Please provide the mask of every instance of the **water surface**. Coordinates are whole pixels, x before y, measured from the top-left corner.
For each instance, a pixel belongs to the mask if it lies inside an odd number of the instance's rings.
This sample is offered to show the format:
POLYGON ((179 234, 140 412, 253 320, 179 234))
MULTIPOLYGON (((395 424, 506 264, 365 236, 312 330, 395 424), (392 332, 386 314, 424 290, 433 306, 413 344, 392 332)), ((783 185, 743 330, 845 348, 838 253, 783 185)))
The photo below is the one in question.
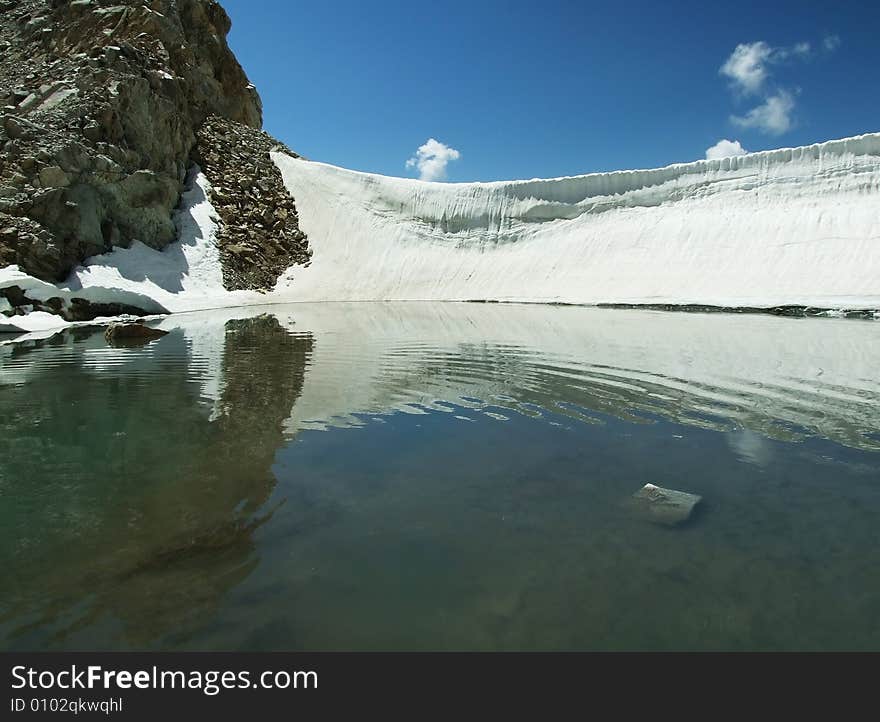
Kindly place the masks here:
POLYGON ((0 348, 0 649, 486 649, 880 649, 880 550, 880 381, 880 323, 529 306, 414 303, 294 305, 175 316, 161 322, 170 335, 140 348, 112 348, 98 331, 84 328, 0 348), (647 481, 703 495, 706 503, 691 524, 671 530, 638 520, 625 500, 647 481))

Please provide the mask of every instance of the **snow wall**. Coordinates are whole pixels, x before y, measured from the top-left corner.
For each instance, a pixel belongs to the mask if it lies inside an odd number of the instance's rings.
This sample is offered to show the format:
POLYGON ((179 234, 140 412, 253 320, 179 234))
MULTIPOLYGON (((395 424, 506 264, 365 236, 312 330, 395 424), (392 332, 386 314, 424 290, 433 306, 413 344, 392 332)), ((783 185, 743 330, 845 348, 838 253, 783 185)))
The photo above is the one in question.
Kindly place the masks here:
MULTIPOLYGON (((139 243, 88 260, 57 287, 32 278, 13 265, 0 270, 0 287, 18 285, 35 299, 82 297, 94 301, 131 303, 152 312, 181 311, 305 301, 480 300, 583 304, 694 304, 747 307, 801 305, 829 309, 880 309, 880 133, 817 144, 647 170, 620 171, 554 179, 482 183, 436 183, 362 173, 274 153, 273 158, 296 201, 301 228, 308 234, 314 255, 310 266, 288 268, 272 292, 225 291, 216 243, 217 217, 210 202, 211 188, 196 168, 176 219, 180 240, 159 252, 139 243)), ((29 332, 64 323, 60 317, 36 313, 13 318, 15 326, 29 332)))
POLYGON ((378 176, 275 154, 274 159, 296 201, 302 229, 308 234, 314 253, 312 267, 290 271, 289 296, 298 300, 487 300, 579 303, 696 304, 763 307, 790 304, 835 308, 880 308, 880 133, 819 144, 670 166, 652 170, 622 171, 543 180, 479 183, 439 183, 378 176))

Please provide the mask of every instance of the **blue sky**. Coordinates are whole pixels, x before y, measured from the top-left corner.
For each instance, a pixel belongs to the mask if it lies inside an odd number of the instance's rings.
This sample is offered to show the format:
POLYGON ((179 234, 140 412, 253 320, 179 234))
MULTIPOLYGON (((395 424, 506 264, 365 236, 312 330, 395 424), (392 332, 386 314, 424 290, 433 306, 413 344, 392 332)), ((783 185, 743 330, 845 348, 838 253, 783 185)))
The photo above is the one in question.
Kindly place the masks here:
POLYGON ((234 22, 228 41, 263 98, 265 128, 298 152, 314 160, 390 175, 445 178, 454 181, 549 177, 605 170, 652 167, 705 157, 707 149, 725 138, 750 151, 797 145, 880 130, 880 90, 875 72, 880 65, 880 2, 685 2, 646 0, 619 2, 452 0, 447 2, 326 0, 221 0, 234 22), (429 138, 439 142, 416 155, 429 138))

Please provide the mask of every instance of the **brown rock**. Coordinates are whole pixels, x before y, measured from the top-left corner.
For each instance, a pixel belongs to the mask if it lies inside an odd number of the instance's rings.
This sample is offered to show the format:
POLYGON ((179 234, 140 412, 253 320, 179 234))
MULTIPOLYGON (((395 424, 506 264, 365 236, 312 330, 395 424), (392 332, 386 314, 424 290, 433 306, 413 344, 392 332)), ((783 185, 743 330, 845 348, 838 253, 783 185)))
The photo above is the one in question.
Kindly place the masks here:
POLYGON ((142 321, 132 323, 113 323, 109 325, 105 331, 105 339, 112 344, 119 342, 147 342, 161 337, 167 335, 167 331, 146 326, 142 321))
POLYGON ((0 199, 0 211, 33 221, 51 253, 20 252, 16 260, 24 270, 49 282, 63 279, 74 264, 115 244, 127 246, 134 237, 158 249, 176 238, 172 219, 195 140, 196 128, 213 113, 257 129, 261 124, 261 102, 225 41, 231 21, 214 0, 152 0, 148 3, 22 0, 13 14, 9 0, 0 0, 0 34, 4 47, 0 78, 0 104, 12 107, 1 119, 6 145, 0 141, 0 170, 7 179, 7 159, 26 158, 19 167, 29 176, 41 169, 38 184, 44 188, 67 188, 78 205, 74 215, 64 209, 65 198, 43 198, 38 207, 13 198, 0 199), (45 36, 46 46, 34 45, 33 34, 45 36), (102 228, 118 228, 118 233, 104 238, 102 228))
POLYGON ((57 166, 51 166, 40 169, 39 174, 40 184, 45 188, 56 188, 67 187, 70 183, 70 177, 63 169, 57 166))
POLYGON ((21 120, 12 115, 7 115, 4 119, 3 127, 6 133, 10 138, 15 139, 23 138, 29 135, 28 130, 21 120))

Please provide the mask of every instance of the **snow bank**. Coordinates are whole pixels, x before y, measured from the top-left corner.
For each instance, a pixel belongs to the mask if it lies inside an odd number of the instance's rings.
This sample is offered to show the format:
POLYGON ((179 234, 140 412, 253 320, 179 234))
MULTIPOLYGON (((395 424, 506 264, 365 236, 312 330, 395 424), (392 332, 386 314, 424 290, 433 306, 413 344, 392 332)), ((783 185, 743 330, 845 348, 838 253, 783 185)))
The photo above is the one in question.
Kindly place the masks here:
POLYGON ((103 300, 119 301, 124 294, 135 293, 148 298, 170 311, 175 312, 244 305, 255 302, 266 302, 262 295, 254 292, 228 292, 223 287, 219 251, 216 244, 217 215, 209 199, 210 183, 196 167, 190 174, 187 189, 182 196, 180 209, 174 216, 180 239, 159 252, 137 241, 127 249, 117 249, 109 253, 91 258, 81 267, 77 268, 63 286, 76 295, 91 295, 103 300))
POLYGON ((17 326, 8 322, 0 321, 0 335, 21 334, 27 331, 20 326, 17 326))
MULTIPOLYGON (((0 288, 15 286, 22 288, 30 298, 40 302, 58 296, 67 305, 72 298, 82 298, 95 303, 120 303, 137 307, 149 314, 198 310, 266 302, 264 295, 253 292, 228 292, 223 287, 219 251, 216 245, 217 223, 216 214, 208 198, 210 184, 197 167, 190 174, 175 220, 180 239, 160 252, 134 240, 129 248, 119 248, 109 253, 93 257, 74 270, 64 283, 55 285, 29 276, 14 265, 0 269, 0 288)), ((25 316, 16 316, 11 322, 27 331, 35 331, 68 325, 60 316, 32 313, 25 316)))
POLYGON ((425 182, 360 173, 278 154, 273 156, 297 204, 301 227, 309 236, 314 253, 312 267, 291 269, 279 285, 283 296, 298 300, 493 300, 579 303, 684 303, 765 307, 790 303, 828 308, 880 306, 880 133, 820 144, 670 166, 661 169, 611 172, 545 180, 451 184, 425 182))
POLYGON ((122 302, 155 313, 302 301, 485 300, 585 304, 618 303, 767 307, 791 304, 833 309, 880 309, 880 133, 812 145, 675 165, 653 170, 622 171, 544 180, 447 184, 366 174, 276 153, 272 156, 296 201, 301 228, 307 233, 314 253, 310 267, 290 267, 271 293, 224 290, 216 240, 217 222, 205 176, 195 169, 176 219, 181 239, 160 252, 139 243, 90 259, 59 287, 33 279, 12 266, 0 270, 0 286, 20 285, 35 299, 81 297, 96 302, 122 302))
MULTIPOLYGON (((17 286, 23 290, 29 298, 38 301, 45 301, 50 298, 59 297, 67 305, 73 297, 82 298, 95 303, 106 303, 117 302, 136 306, 143 309, 146 313, 168 313, 165 308, 141 288, 134 285, 126 286, 105 286, 96 284, 83 286, 78 282, 76 272, 67 283, 59 285, 52 284, 35 278, 23 272, 14 264, 0 270, 0 288, 17 286)), ((52 314, 38 312, 54 318, 56 327, 59 317, 52 314)), ((121 249, 122 253, 128 253, 131 249, 121 249)), ((155 255, 162 255, 155 251, 150 251, 155 255)), ((21 321, 27 325, 28 321, 21 321)), ((27 316, 36 315, 32 313, 27 316)))

